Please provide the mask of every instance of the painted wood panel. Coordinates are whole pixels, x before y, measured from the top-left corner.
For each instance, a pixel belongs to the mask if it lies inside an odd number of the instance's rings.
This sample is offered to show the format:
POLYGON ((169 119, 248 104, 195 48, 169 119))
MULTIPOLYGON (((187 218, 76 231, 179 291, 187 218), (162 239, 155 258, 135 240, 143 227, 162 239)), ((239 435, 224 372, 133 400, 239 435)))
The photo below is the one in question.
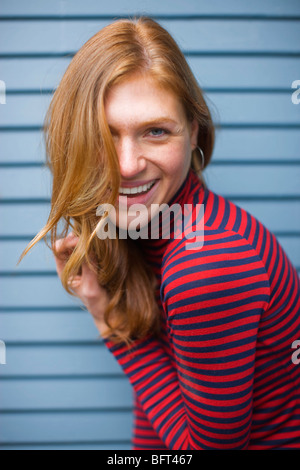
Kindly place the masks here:
MULTIPOLYGON (((210 189, 227 197, 265 195, 278 197, 283 196, 300 196, 300 165, 256 165, 219 165, 215 166, 209 166, 204 173, 207 184, 210 189)), ((47 169, 41 168, 16 168, 4 168, 0 169, 0 197, 2 200, 35 199, 50 199, 51 195, 51 179, 50 174, 47 169)))
MULTIPOLYGON (((284 92, 272 93, 254 93, 241 92, 235 93, 225 92, 211 92, 206 94, 207 102, 213 116, 215 124, 243 126, 248 125, 255 126, 266 125, 281 126, 299 126, 299 108, 293 104, 291 99, 292 93, 289 94, 284 92)), ((15 127, 34 127, 41 128, 43 124, 45 113, 50 103, 51 95, 45 95, 28 94, 24 95, 8 95, 6 106, 2 106, 0 116, 0 128, 15 127)))
POLYGON ((105 413, 94 410, 90 411, 66 412, 60 412, 6 413, 2 413, 1 419, 0 440, 4 445, 7 443, 30 444, 37 443, 69 443, 76 442, 82 444, 92 442, 116 442, 116 447, 119 440, 124 441, 130 439, 132 423, 132 415, 131 411, 122 411, 118 410, 105 413))
MULTIPOLYGON (((160 20, 161 24, 170 32, 184 52, 197 52, 250 53, 299 53, 300 21, 279 20, 254 20, 242 19, 238 21, 229 19, 210 19, 202 20, 195 17, 188 20, 177 19, 171 20, 160 20)), ((2 23, 0 33, 0 55, 15 54, 61 54, 74 53, 94 34, 111 22, 111 20, 94 19, 86 20, 46 20, 41 21, 27 20, 7 20, 2 23)))
MULTIPOLYGON (((14 272, 23 273, 37 273, 54 272, 56 268, 54 258, 49 248, 42 242, 37 245, 24 259, 17 268, 17 263, 20 255, 27 244, 23 241, 15 241, 5 240, 0 243, 0 256, 1 262, 0 273, 10 273, 14 272)), ((278 239, 288 255, 293 259, 295 264, 300 267, 300 236, 279 236, 278 239)))
MULTIPOLYGON (((276 89, 291 90, 292 77, 298 77, 300 65, 300 57, 275 57, 243 56, 204 56, 188 56, 187 60, 200 85, 206 89, 257 89, 272 90, 276 89)), ((57 87, 64 72, 71 61, 71 57, 60 57, 50 58, 16 58, 0 59, 0 78, 6 82, 8 92, 35 91, 51 90, 57 87)))
POLYGON ((81 0, 52 0, 51 2, 43 3, 38 0, 27 0, 26 5, 22 1, 1 0, 0 16, 24 17, 29 16, 47 17, 51 15, 67 16, 76 15, 82 16, 87 15, 108 15, 112 16, 130 14, 167 15, 167 16, 176 15, 184 16, 185 15, 200 15, 202 16, 209 15, 226 17, 227 15, 252 17, 251 15, 277 16, 280 18, 286 15, 300 15, 300 6, 298 0, 253 0, 250 2, 242 2, 239 0, 214 0, 212 3, 205 0, 190 0, 184 3, 180 0, 132 0, 128 3, 117 0, 112 0, 108 3, 104 1, 85 0, 84 4, 81 0))
MULTIPOLYGON (((214 153, 212 164, 218 161, 232 161, 242 163, 246 160, 250 163, 260 164, 266 160, 271 162, 275 160, 280 164, 284 164, 291 161, 300 163, 300 134, 299 129, 279 127, 271 128, 255 127, 257 128, 227 128, 217 131, 214 153)), ((38 131, 23 131, 15 130, 12 132, 0 131, 0 168, 4 165, 21 165, 44 164, 45 160, 45 156, 42 133, 38 131)))
MULTIPOLYGON (((27 243, 41 229, 46 222, 49 211, 49 204, 41 203, 29 203, 15 202, 17 203, 0 204, 0 239, 24 239, 27 243)), ((237 204, 247 210, 265 224, 267 228, 274 232, 300 232, 300 219, 298 216, 300 208, 300 201, 296 200, 273 200, 268 198, 264 199, 255 200, 255 198, 238 198, 231 198, 237 204)))
POLYGON ((78 301, 64 292, 55 273, 55 265, 50 251, 41 243, 18 268, 16 263, 23 248, 44 225, 48 217, 51 180, 48 171, 43 167, 45 152, 40 128, 51 96, 76 50, 93 34, 116 17, 143 13, 154 16, 170 31, 183 49, 194 73, 207 94, 216 124, 220 123, 212 164, 205 172, 208 186, 249 211, 273 231, 295 265, 300 269, 300 195, 299 191, 300 163, 300 107, 291 103, 292 82, 300 78, 300 2, 296 0, 209 1, 203 0, 150 0, 134 0, 130 2, 93 0, 53 0, 47 3, 36 0, 0 0, 0 80, 5 80, 7 91, 7 104, 0 107, 0 338, 7 343, 7 366, 0 366, 0 449, 7 449, 99 449, 130 449, 132 421, 132 394, 130 386, 119 366, 106 349, 90 317, 78 301))
POLYGON ((104 411, 114 409, 116 411, 124 409, 131 410, 133 401, 131 387, 125 376, 124 377, 108 378, 84 378, 84 380, 76 379, 44 379, 30 380, 26 379, 6 380, 1 384, 2 395, 0 401, 0 412, 7 412, 11 411, 11 404, 15 403, 13 410, 18 411, 43 410, 70 410, 79 409, 102 410, 104 411))
MULTIPOLYGON (((8 342, 7 349, 7 365, 1 369, 1 378, 5 383, 5 380, 16 380, 19 378, 29 379, 74 378, 82 379, 92 377, 103 378, 103 386, 106 390, 105 383, 107 377, 122 377, 123 373, 114 359, 107 351, 101 340, 96 340, 85 343, 81 341, 71 342, 69 337, 67 341, 59 343, 59 335, 55 342, 43 342, 41 333, 41 339, 39 343, 35 342, 17 343, 8 342)), ((123 385, 127 387, 126 380, 123 385)), ((14 402, 9 406, 12 408, 14 402)), ((102 407, 106 406, 104 401, 102 407)), ((65 335, 67 335, 67 329, 65 335)))

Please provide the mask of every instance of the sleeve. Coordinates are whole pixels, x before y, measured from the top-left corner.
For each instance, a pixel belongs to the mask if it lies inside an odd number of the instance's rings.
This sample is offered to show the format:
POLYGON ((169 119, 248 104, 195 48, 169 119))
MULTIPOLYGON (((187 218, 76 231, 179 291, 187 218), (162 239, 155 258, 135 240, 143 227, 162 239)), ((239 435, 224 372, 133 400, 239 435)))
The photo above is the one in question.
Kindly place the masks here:
POLYGON ((161 288, 162 303, 167 315, 169 338, 174 355, 174 360, 166 353, 160 340, 151 338, 137 342, 131 352, 123 345, 107 344, 127 375, 150 422, 169 450, 244 449, 248 446, 251 428, 253 401, 253 389, 257 332, 262 311, 267 308, 269 297, 269 282, 264 265, 250 245, 238 236, 234 244, 225 242, 212 250, 211 245, 198 252, 185 250, 183 245, 173 252, 164 265, 163 280, 161 288))

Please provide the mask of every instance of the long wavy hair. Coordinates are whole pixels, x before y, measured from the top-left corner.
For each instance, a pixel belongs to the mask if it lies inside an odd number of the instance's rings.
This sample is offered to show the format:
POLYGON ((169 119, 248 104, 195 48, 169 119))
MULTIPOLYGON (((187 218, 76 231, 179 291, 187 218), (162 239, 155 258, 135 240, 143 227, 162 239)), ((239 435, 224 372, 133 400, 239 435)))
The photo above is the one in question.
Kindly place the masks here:
MULTIPOLYGON (((66 292, 74 295, 68 283, 69 277, 79 273, 83 262, 87 262, 96 269, 99 283, 108 291, 110 301, 105 314, 108 338, 115 342, 126 342, 145 337, 148 333, 160 335, 160 314, 155 295, 156 281, 154 274, 144 260, 138 244, 130 239, 112 239, 100 240, 96 235, 99 218, 96 214, 97 207, 104 203, 116 205, 121 179, 118 157, 106 118, 104 105, 107 92, 114 85, 130 75, 141 72, 149 74, 161 86, 174 92, 183 105, 188 119, 196 119, 199 124, 198 144, 204 152, 205 166, 210 162, 214 141, 214 128, 211 115, 200 88, 183 54, 174 40, 164 28, 150 18, 141 18, 117 20, 100 31, 87 42, 74 57, 53 96, 44 125, 47 161, 53 177, 51 208, 47 223, 27 247, 21 258, 38 242, 51 234, 51 248, 55 252, 54 245, 58 238, 64 237, 71 229, 79 238, 79 242, 67 260, 61 279, 66 292)), ((199 153, 195 152, 192 157, 192 168, 202 177, 199 153)))

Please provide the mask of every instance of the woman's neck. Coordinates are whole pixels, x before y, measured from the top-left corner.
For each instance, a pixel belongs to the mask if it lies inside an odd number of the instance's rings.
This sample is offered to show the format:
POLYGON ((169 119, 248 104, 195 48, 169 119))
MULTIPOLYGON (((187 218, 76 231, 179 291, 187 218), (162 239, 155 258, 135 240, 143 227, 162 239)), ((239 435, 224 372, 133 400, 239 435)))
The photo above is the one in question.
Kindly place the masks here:
POLYGON ((167 202, 165 209, 157 214, 141 232, 141 237, 137 240, 148 261, 152 264, 159 264, 164 253, 171 240, 178 237, 178 230, 185 215, 185 206, 188 205, 194 206, 194 196, 197 192, 199 196, 197 201, 198 205, 202 203, 204 195, 204 186, 197 175, 194 170, 190 169, 186 178, 171 200, 167 202))

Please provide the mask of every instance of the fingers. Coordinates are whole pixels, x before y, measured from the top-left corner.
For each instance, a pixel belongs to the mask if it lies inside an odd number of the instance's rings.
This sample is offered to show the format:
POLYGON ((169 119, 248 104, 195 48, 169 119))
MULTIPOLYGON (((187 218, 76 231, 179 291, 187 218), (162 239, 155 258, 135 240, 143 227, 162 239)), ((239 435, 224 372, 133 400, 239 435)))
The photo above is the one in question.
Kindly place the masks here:
POLYGON ((73 251, 76 246, 78 242, 79 238, 77 237, 72 233, 67 236, 67 237, 60 239, 55 242, 54 247, 55 252, 57 256, 63 255, 67 252, 69 251, 73 251))
POLYGON ((55 258, 56 266, 59 277, 60 277, 63 270, 68 259, 72 253, 78 242, 79 238, 72 233, 65 238, 57 240, 54 245, 53 250, 55 258))
POLYGON ((82 268, 82 283, 81 287, 82 293, 85 297, 93 297, 99 293, 99 284, 97 274, 95 270, 90 267, 87 263, 83 263, 82 268))
POLYGON ((106 331, 107 326, 104 321, 104 314, 106 310, 107 306, 109 302, 109 296, 107 290, 99 284, 97 272, 86 263, 82 264, 82 274, 80 286, 76 292, 83 302, 87 309, 92 315, 96 322, 96 326, 102 330, 106 331))
POLYGON ((82 284, 82 277, 81 275, 77 275, 69 278, 68 283, 69 287, 73 290, 76 295, 80 294, 79 293, 79 289, 81 288, 82 284))
MULTIPOLYGON (((80 270, 75 276, 70 277, 68 284, 69 288, 87 305, 99 298, 103 293, 98 281, 96 259, 90 259, 91 265, 86 262, 83 262, 80 270)), ((62 273, 68 260, 77 244, 79 239, 73 233, 64 238, 56 241, 53 248, 58 276, 61 278, 62 273)))
MULTIPOLYGON (((79 272, 68 280, 68 284, 72 290, 79 294, 88 297, 91 292, 93 296, 96 291, 97 293, 98 283, 96 270, 91 267, 87 263, 83 263, 79 272)), ((54 246, 54 250, 57 272, 60 277, 68 260, 77 244, 79 239, 72 233, 65 238, 57 240, 54 246)), ((91 259, 92 266, 96 266, 95 259, 91 259)))
POLYGON ((80 299, 86 304, 88 304, 92 301, 99 298, 100 293, 101 289, 98 282, 97 273, 86 263, 82 264, 81 274, 70 278, 68 282, 69 286, 80 299))

